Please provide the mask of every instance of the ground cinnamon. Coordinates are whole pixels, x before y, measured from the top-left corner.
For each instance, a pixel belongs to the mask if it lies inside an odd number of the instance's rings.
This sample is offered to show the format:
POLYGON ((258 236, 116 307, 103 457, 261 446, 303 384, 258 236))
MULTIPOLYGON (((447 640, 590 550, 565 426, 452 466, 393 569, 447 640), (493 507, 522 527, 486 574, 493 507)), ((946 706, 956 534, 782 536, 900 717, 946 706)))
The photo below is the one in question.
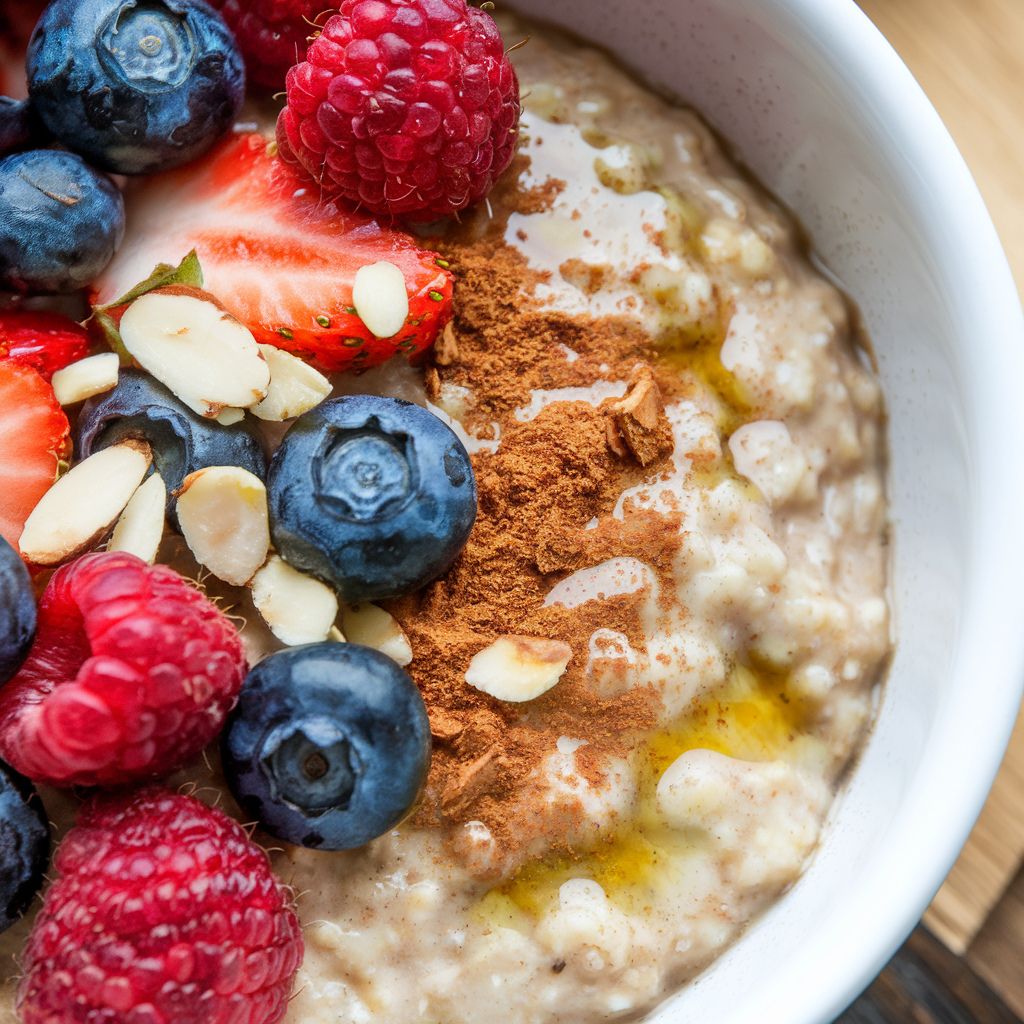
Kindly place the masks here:
MULTIPOLYGON (((474 404, 463 422, 479 436, 500 430, 497 452, 478 452, 473 458, 479 490, 479 517, 467 547, 451 571, 424 591, 389 605, 408 635, 415 655, 410 671, 426 698, 436 747, 426 795, 416 820, 456 831, 468 821, 481 821, 491 833, 503 864, 513 863, 524 849, 558 842, 551 821, 531 806, 536 771, 563 735, 587 740, 576 763, 593 782, 602 781, 610 757, 624 754, 655 721, 659 702, 651 690, 637 687, 610 699, 598 695, 586 684, 585 669, 590 635, 601 626, 619 631, 642 653, 646 644, 639 617, 640 595, 621 595, 573 609, 543 606, 545 594, 566 574, 616 555, 637 557, 667 573, 680 538, 678 521, 648 512, 616 520, 610 515, 623 489, 657 474, 671 448, 662 421, 654 354, 645 333, 627 320, 573 317, 536 308, 529 295, 539 278, 505 240, 501 219, 468 222, 457 236, 438 241, 457 276, 455 318, 425 372, 426 389, 435 399, 449 384, 471 389, 474 404), (524 705, 498 701, 465 683, 465 671, 473 655, 507 633, 563 640, 575 652, 563 677, 548 693, 524 705), (633 402, 555 402, 525 423, 515 416, 536 389, 588 386, 599 380, 630 380, 644 385, 633 402), (609 445, 610 424, 623 438, 625 447, 609 445)), ((532 192, 519 191, 513 174, 503 195, 491 197, 497 210, 541 209, 560 189, 557 181, 532 192)))

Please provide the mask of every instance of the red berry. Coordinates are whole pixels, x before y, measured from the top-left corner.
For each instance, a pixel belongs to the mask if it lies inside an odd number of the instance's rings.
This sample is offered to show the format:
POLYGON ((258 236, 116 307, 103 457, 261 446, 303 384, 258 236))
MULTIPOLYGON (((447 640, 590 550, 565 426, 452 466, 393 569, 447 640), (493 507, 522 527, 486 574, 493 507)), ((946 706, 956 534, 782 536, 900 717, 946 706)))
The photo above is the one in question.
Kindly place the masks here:
POLYGON ((101 798, 87 805, 57 851, 54 866, 60 877, 50 886, 27 943, 18 993, 18 1019, 24 1024, 272 1024, 284 1017, 292 982, 303 955, 302 933, 286 892, 273 875, 265 852, 251 841, 238 823, 194 798, 151 787, 140 793, 101 798))
POLYGON ((40 499, 55 482, 61 461, 70 456, 69 423, 50 386, 35 369, 10 361, 0 360, 0 535, 16 548, 26 519, 40 499))
POLYGON ((146 277, 159 262, 176 264, 193 248, 203 268, 205 287, 263 343, 287 349, 331 372, 373 367, 397 355, 412 358, 431 346, 452 314, 453 278, 439 254, 419 248, 407 234, 383 226, 364 213, 323 201, 318 191, 272 155, 260 134, 232 136, 205 158, 179 170, 152 177, 132 190, 128 203, 128 231, 120 251, 94 285, 92 300, 97 304, 112 303, 146 277), (409 316, 403 329, 392 338, 376 338, 352 307, 354 278, 363 265, 390 260, 403 271, 409 299, 409 316), (166 216, 168 208, 177 211, 173 220, 166 216))
POLYGON ((89 355, 90 341, 88 332, 76 322, 60 314, 29 311, 0 311, 0 360, 9 360, 33 367, 48 381, 53 373, 89 355))
POLYGON ((232 623, 199 591, 167 566, 150 566, 126 552, 88 554, 56 571, 40 602, 37 638, 21 670, 0 692, 0 756, 34 781, 60 785, 114 785, 167 774, 198 754, 219 732, 238 695, 247 667, 241 641, 232 623))
POLYGON ((321 35, 310 45, 305 61, 287 73, 287 104, 278 121, 278 138, 285 157, 296 161, 329 193, 383 215, 416 215, 422 219, 455 213, 484 197, 512 159, 517 139, 520 110, 518 82, 493 17, 461 0, 343 0, 339 14, 327 21, 321 35))
POLYGON ((218 9, 233 32, 245 59, 248 81, 274 90, 283 88, 287 71, 304 58, 310 36, 316 31, 314 19, 328 7, 323 0, 212 0, 212 6, 218 9))

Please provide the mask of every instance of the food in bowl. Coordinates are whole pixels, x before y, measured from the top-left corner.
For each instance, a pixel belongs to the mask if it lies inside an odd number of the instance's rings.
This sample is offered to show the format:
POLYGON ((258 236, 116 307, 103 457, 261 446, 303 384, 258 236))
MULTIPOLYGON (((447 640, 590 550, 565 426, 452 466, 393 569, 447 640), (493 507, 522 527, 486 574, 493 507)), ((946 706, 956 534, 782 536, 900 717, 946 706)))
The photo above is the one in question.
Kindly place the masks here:
MULTIPOLYGON (((0 753, 38 784, 111 788, 174 774, 243 822, 259 821, 275 877, 295 891, 301 945, 286 895, 232 823, 161 789, 97 800, 82 810, 44 790, 48 810, 73 826, 41 913, 5 933, 4 950, 24 957, 25 981, 11 979, 4 1014, 30 1022, 82 1004, 119 1021, 254 1019, 474 1022, 491 1018, 496 999, 508 1021, 596 1020, 641 1013, 708 964, 800 876, 870 719, 891 644, 887 595, 884 402, 850 303, 809 257, 795 221, 742 172, 700 118, 640 85, 605 56, 544 27, 503 18, 523 96, 518 146, 476 138, 484 121, 466 117, 465 175, 431 170, 430 142, 463 126, 417 109, 372 152, 351 79, 378 73, 389 97, 412 85, 401 61, 416 44, 421 67, 440 77, 453 58, 440 38, 418 38, 461 4, 346 3, 290 78, 276 156, 262 134, 240 133, 197 162, 127 189, 125 244, 93 285, 94 319, 131 369, 61 366, 55 384, 74 420, 75 467, 25 512, 14 540, 35 565, 54 568, 27 660, 0 693, 0 753), (214 927, 232 863, 221 859, 190 905, 191 865, 223 848, 246 863, 261 917, 232 902, 235 930, 214 927), (430 219, 411 234, 318 194, 356 184, 352 200, 430 219), (75 614, 94 658, 51 667, 75 614), (89 865, 118 879, 121 903, 87 885, 89 865), (230 625, 210 597, 242 613, 246 666, 230 625), (132 667, 132 685, 118 687, 100 656, 132 667), (144 923, 118 917, 131 899, 146 909, 144 923), (302 176, 319 153, 325 173, 317 184, 302 176), (204 599, 176 575, 205 578, 204 599), (402 172, 416 185, 396 194, 390 179, 402 172), (223 757, 199 755, 215 734, 223 757)), ((513 81, 496 55, 490 67, 496 131, 513 81)), ((454 96, 430 79, 435 114, 454 96)), ((68 427, 47 407, 64 455, 68 427)))

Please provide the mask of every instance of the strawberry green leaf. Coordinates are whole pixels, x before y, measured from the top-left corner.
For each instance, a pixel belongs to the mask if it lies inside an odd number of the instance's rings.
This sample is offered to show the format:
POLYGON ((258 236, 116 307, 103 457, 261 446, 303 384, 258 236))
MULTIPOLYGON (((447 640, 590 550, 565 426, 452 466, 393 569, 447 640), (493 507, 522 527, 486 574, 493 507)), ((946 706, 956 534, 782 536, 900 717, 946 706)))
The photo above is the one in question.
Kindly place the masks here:
POLYGON ((118 322, 108 312, 129 304, 143 295, 160 288, 176 285, 184 285, 199 288, 203 287, 204 277, 197 253, 194 248, 175 266, 160 262, 148 277, 115 301, 93 307, 92 315, 111 349, 118 354, 123 364, 131 363, 131 358, 124 346, 119 330, 118 322))

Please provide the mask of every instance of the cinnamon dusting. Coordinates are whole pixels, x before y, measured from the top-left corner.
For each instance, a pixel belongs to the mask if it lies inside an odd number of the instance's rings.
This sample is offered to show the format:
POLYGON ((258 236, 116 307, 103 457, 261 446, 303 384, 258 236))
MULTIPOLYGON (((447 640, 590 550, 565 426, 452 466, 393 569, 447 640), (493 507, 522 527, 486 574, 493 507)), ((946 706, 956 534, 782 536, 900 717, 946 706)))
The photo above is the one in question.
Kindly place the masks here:
MULTIPOLYGON (((424 378, 433 401, 451 384, 471 390, 474 402, 462 420, 469 432, 486 437, 497 423, 501 445, 473 456, 479 494, 478 519, 465 550, 448 574, 424 590, 388 605, 409 637, 415 656, 409 669, 427 702, 435 746, 426 795, 415 822, 448 829, 457 856, 462 825, 479 821, 489 829, 498 856, 479 871, 506 871, 532 849, 566 847, 565 835, 583 809, 569 801, 549 807, 538 775, 562 736, 587 741, 575 753, 576 769, 597 786, 605 780, 610 759, 628 754, 642 734, 656 726, 660 700, 650 687, 634 687, 609 698, 597 694, 585 678, 590 635, 600 627, 620 631, 640 653, 647 647, 640 609, 647 596, 642 592, 589 601, 578 607, 544 606, 544 598, 561 577, 614 556, 639 557, 666 579, 680 541, 679 522, 655 513, 629 514, 624 521, 609 516, 623 490, 658 474, 668 452, 658 391, 679 391, 679 376, 658 372, 648 335, 629 319, 572 316, 538 308, 529 295, 544 278, 530 269, 521 253, 504 241, 504 223, 477 219, 440 244, 457 277, 454 321, 442 338, 424 378), (501 636, 519 634, 567 643, 575 655, 555 687, 534 700, 520 704, 500 701, 466 684, 465 673, 472 657, 501 636), (528 421, 517 418, 533 390, 591 386, 596 381, 632 380, 638 383, 621 403, 553 402, 528 421), (609 423, 617 424, 626 446, 615 451, 609 444, 609 423)), ((515 173, 491 203, 500 211, 543 208, 561 188, 557 181, 540 190, 518 191, 515 173)))

